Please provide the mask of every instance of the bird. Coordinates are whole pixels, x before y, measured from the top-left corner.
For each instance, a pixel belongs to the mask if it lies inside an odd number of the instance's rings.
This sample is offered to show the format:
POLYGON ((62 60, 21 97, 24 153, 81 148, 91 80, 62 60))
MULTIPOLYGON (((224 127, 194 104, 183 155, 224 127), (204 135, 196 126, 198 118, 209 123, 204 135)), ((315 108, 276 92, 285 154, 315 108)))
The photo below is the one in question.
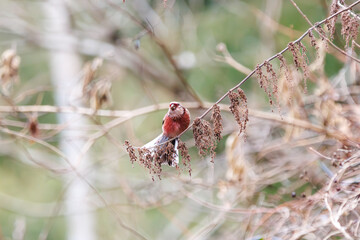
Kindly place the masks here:
POLYGON ((187 129, 190 123, 190 113, 188 109, 183 106, 178 102, 170 102, 168 111, 165 115, 162 122, 162 133, 157 137, 148 143, 143 146, 143 148, 147 148, 152 156, 153 157, 156 151, 160 156, 160 161, 163 165, 167 163, 170 166, 175 167, 179 164, 178 141, 178 136, 187 129), (167 156, 166 151, 165 153, 166 148, 165 144, 158 146, 159 144, 164 143, 170 139, 174 139, 170 142, 173 144, 175 156, 167 156))

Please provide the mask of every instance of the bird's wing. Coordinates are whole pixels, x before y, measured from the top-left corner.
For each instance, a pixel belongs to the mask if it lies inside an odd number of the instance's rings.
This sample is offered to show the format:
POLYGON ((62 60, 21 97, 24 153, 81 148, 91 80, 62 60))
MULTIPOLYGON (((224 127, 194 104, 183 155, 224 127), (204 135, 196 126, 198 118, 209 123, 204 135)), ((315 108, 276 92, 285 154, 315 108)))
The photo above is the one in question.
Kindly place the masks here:
POLYGON ((153 151, 155 150, 154 146, 157 146, 155 145, 163 143, 169 140, 170 139, 162 134, 159 135, 159 136, 154 139, 143 146, 144 147, 150 149, 148 150, 153 151))

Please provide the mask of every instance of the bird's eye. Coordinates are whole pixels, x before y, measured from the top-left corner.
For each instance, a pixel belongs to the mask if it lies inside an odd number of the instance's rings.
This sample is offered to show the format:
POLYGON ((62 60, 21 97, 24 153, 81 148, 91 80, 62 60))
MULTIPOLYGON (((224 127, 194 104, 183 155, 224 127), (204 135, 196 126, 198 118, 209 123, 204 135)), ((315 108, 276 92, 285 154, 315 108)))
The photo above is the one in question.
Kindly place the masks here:
POLYGON ((170 105, 170 109, 173 111, 177 108, 178 104, 174 103, 173 103, 171 104, 170 105))

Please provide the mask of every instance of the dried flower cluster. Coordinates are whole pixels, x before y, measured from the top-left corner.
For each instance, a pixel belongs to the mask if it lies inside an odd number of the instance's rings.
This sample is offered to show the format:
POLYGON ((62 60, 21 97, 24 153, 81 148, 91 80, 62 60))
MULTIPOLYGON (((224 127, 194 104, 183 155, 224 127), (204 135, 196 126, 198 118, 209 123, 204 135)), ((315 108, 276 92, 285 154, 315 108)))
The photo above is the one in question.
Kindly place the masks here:
POLYGON ((221 111, 220 113, 220 108, 216 103, 213 107, 213 109, 211 119, 213 122, 214 135, 218 142, 219 141, 222 139, 222 135, 221 134, 223 130, 222 120, 221 111))
POLYGON ((350 12, 346 11, 342 13, 341 18, 342 25, 341 34, 344 37, 346 44, 345 46, 348 47, 349 42, 350 38, 351 34, 350 36, 351 25, 350 25, 352 21, 351 20, 350 12))
POLYGON ((310 72, 308 66, 308 60, 306 54, 306 48, 300 41, 296 43, 290 42, 288 45, 288 47, 293 56, 293 60, 295 65, 298 71, 301 68, 303 72, 304 76, 304 89, 305 93, 307 92, 307 88, 306 79, 308 79, 310 75, 310 72))
POLYGON ((288 66, 284 57, 280 54, 278 54, 277 57, 279 59, 280 63, 280 70, 284 72, 283 73, 285 77, 287 84, 292 92, 295 86, 293 77, 288 66))
MULTIPOLYGON (((335 24, 337 20, 338 16, 336 16, 326 21, 326 24, 329 32, 329 36, 330 40, 333 40, 334 35, 335 31, 335 24)), ((333 0, 332 4, 331 5, 329 14, 330 16, 334 14, 339 11, 340 8, 337 3, 337 0, 333 0)))
POLYGON ((95 58, 93 61, 89 62, 86 63, 83 69, 83 94, 85 95, 88 91, 89 84, 94 80, 97 72, 103 64, 103 60, 100 58, 95 58))
POLYGON ((265 92, 268 96, 270 105, 273 105, 273 97, 275 98, 275 102, 279 108, 279 98, 278 85, 277 76, 275 72, 271 63, 267 61, 265 61, 263 65, 266 69, 266 74, 263 73, 262 69, 263 68, 258 65, 256 69, 256 73, 259 80, 259 84, 261 88, 263 88, 265 92))
POLYGON ((112 85, 111 81, 104 79, 105 80, 98 81, 93 85, 90 91, 89 98, 90 96, 90 107, 97 110, 98 109, 105 105, 111 105, 112 103, 111 89, 112 85))
MULTIPOLYGON (((175 166, 176 168, 180 167, 176 164, 176 158, 178 157, 177 152, 174 146, 175 140, 172 141, 155 147, 155 149, 149 149, 144 147, 142 148, 138 148, 138 156, 137 156, 134 148, 129 141, 125 141, 125 146, 130 158, 132 164, 137 161, 143 167, 148 169, 151 176, 154 181, 156 176, 161 180, 162 166, 164 164, 171 166, 175 166)), ((179 140, 178 148, 182 157, 182 163, 187 169, 191 176, 191 171, 190 156, 187 148, 185 144, 179 140)))
POLYGON ((263 74, 263 73, 260 66, 258 64, 256 68, 256 73, 259 80, 259 84, 261 88, 263 88, 266 94, 268 95, 270 104, 271 106, 273 103, 271 91, 269 88, 270 84, 269 85, 269 80, 267 76, 268 75, 263 74))
POLYGON ((83 96, 87 102, 89 102, 92 109, 96 110, 106 105, 111 105, 112 103, 111 89, 112 83, 108 79, 104 79, 98 80, 95 78, 96 74, 102 65, 103 64, 103 60, 99 58, 95 58, 92 62, 85 64, 83 71, 83 96))
POLYGON ((246 130, 247 122, 249 121, 248 116, 247 98, 244 92, 241 88, 238 88, 238 92, 234 92, 230 91, 228 95, 231 103, 230 106, 230 110, 234 116, 237 123, 238 123, 239 127, 239 134, 240 134, 246 130))
POLYGON ((271 64, 267 61, 265 61, 264 64, 265 67, 266 65, 266 70, 269 77, 269 84, 267 85, 271 85, 272 91, 272 95, 275 97, 276 103, 278 106, 279 108, 279 97, 278 86, 278 82, 276 74, 271 64))
POLYGON ((130 159, 130 160, 132 163, 133 164, 136 160, 137 162, 137 157, 135 151, 133 147, 130 143, 130 142, 126 140, 124 145, 125 145, 127 153, 128 152, 130 159))
POLYGON ((345 40, 345 47, 348 48, 351 39, 356 40, 358 33, 359 23, 356 18, 351 17, 350 12, 348 11, 346 11, 342 13, 341 18, 342 25, 341 34, 345 40))
POLYGON ((138 151, 139 157, 139 161, 140 165, 144 166, 144 167, 149 169, 152 168, 152 163, 153 159, 150 150, 146 148, 139 148, 138 151))
MULTIPOLYGON (((311 47, 312 45, 316 50, 317 51, 319 50, 319 46, 317 44, 316 38, 314 36, 312 31, 311 29, 308 33, 310 40, 311 47)), ((317 53, 317 57, 319 57, 318 51, 317 53)))
POLYGON ((216 142, 214 139, 213 131, 209 122, 198 117, 194 120, 193 125, 193 133, 195 141, 195 146, 197 147, 199 151, 199 155, 204 156, 209 152, 213 161, 215 156, 215 152, 216 142))
POLYGON ((192 172, 191 165, 191 159, 189 154, 188 149, 185 143, 180 140, 179 139, 178 149, 180 152, 181 157, 182 155, 182 162, 185 168, 186 166, 191 177, 191 170, 192 172))
POLYGON ((12 49, 7 49, 9 50, 4 51, 2 55, 1 54, 0 67, 0 82, 3 94, 8 95, 10 94, 11 87, 16 83, 20 80, 19 79, 18 72, 21 60, 19 56, 16 55, 16 51, 12 49))
POLYGON ((328 50, 328 43, 326 38, 326 34, 324 30, 321 25, 317 25, 316 28, 316 29, 319 33, 321 39, 324 45, 326 50, 328 50))

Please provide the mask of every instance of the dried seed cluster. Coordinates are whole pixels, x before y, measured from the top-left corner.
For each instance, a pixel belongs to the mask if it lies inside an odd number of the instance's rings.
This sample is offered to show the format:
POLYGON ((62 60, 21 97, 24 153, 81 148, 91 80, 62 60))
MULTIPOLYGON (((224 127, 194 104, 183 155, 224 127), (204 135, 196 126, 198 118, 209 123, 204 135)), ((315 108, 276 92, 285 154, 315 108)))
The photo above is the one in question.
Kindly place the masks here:
POLYGON ((308 59, 306 55, 306 48, 300 41, 296 43, 290 42, 288 45, 288 47, 293 56, 293 60, 295 65, 298 70, 301 68, 303 72, 304 76, 304 89, 305 93, 307 92, 307 88, 306 79, 309 78, 310 74, 310 72, 308 66, 308 59))
POLYGON ((277 104, 279 107, 279 97, 278 86, 278 82, 276 74, 271 64, 267 61, 265 61, 264 64, 265 67, 266 65, 266 70, 269 77, 269 84, 267 85, 270 85, 272 89, 272 94, 275 98, 277 104))
POLYGON ((178 149, 179 150, 182 157, 182 162, 185 167, 187 167, 190 177, 191 175, 191 170, 192 172, 191 165, 191 159, 189 154, 188 149, 185 143, 179 140, 178 149))
POLYGON ((149 149, 145 148, 139 148, 138 151, 139 157, 139 161, 140 165, 144 166, 144 167, 149 169, 152 168, 152 162, 153 160, 151 155, 151 151, 149 149))
MULTIPOLYGON (((336 16, 326 21, 326 24, 329 31, 329 36, 330 40, 333 40, 335 31, 335 25, 338 16, 336 16)), ((330 16, 334 14, 339 11, 340 8, 337 3, 337 0, 334 0, 331 5, 329 14, 330 16)))
MULTIPOLYGON (((140 148, 138 150, 138 156, 137 156, 134 148, 129 141, 125 141, 125 146, 130 158, 132 164, 137 161, 143 167, 148 169, 153 181, 154 181, 156 176, 161 179, 162 168, 162 164, 167 164, 173 166, 177 157, 177 153, 174 146, 173 142, 168 142, 159 146, 155 147, 154 149, 140 148)), ((182 157, 182 161, 184 166, 188 169, 190 176, 191 174, 190 156, 187 149, 186 144, 179 141, 178 149, 179 149, 182 157)), ((177 164, 175 168, 178 168, 177 164)))
POLYGON ((212 161, 214 160, 215 156, 216 141, 214 141, 214 137, 213 130, 209 122, 198 117, 194 120, 193 127, 193 133, 195 141, 195 145, 198 149, 199 151, 199 155, 204 156, 208 153, 210 153, 212 161))
POLYGON ((341 18, 342 26, 341 33, 345 40, 346 44, 345 46, 348 47, 349 42, 350 38, 351 22, 351 17, 349 12, 347 11, 346 11, 342 13, 341 18))
POLYGON ((28 127, 28 129, 32 137, 38 138, 37 137, 39 136, 40 132, 39 128, 38 121, 37 117, 34 115, 29 118, 28 127))
POLYGON ((244 92, 241 88, 238 88, 238 92, 234 92, 230 91, 228 95, 231 103, 230 106, 230 110, 234 116, 237 123, 238 123, 239 127, 239 134, 240 134, 246 130, 247 122, 249 121, 248 116, 247 98, 244 92))
POLYGON ((86 63, 83 69, 83 92, 84 96, 88 91, 88 88, 90 84, 95 78, 96 74, 102 65, 103 64, 103 60, 100 58, 95 58, 93 61, 89 62, 86 63))
MULTIPOLYGON (((314 36, 312 31, 311 29, 308 33, 310 40, 311 46, 313 46, 316 50, 317 51, 319 50, 319 46, 317 44, 316 38, 314 36)), ((317 55, 318 56, 319 56, 318 52, 317 55)))
POLYGON ((96 79, 96 74, 99 70, 103 63, 103 60, 99 58, 95 58, 93 61, 86 64, 83 69, 83 75, 82 79, 83 83, 83 96, 86 101, 90 103, 90 107, 95 110, 99 109, 105 105, 112 105, 112 99, 111 92, 112 82, 107 79, 102 79, 100 80, 96 79))
MULTIPOLYGON (((260 66, 258 65, 257 64, 256 72, 259 82, 260 87, 264 89, 265 93, 268 95, 270 104, 271 106, 273 103, 272 96, 271 94, 271 90, 268 89, 269 85, 269 80, 267 76, 268 75, 263 74, 263 73, 260 66)), ((230 95, 229 96, 230 98, 230 95)))
POLYGON ((262 67, 258 65, 256 69, 256 73, 259 80, 259 84, 261 88, 263 88, 265 92, 268 96, 270 105, 273 105, 273 97, 275 98, 275 102, 279 108, 279 100, 278 83, 277 76, 275 72, 271 63, 267 61, 265 61, 263 65, 266 69, 266 74, 262 71, 262 67))
POLYGON ((146 148, 140 148, 139 150, 138 148, 139 158, 139 164, 148 169, 153 181, 155 180, 154 176, 157 175, 160 180, 161 178, 161 174, 162 170, 161 168, 161 164, 154 164, 154 160, 153 162, 154 157, 152 155, 150 150, 146 148))
POLYGON ((111 105, 112 103, 111 89, 112 85, 111 81, 107 80, 104 79, 95 83, 92 87, 89 93, 90 102, 90 106, 91 108, 96 110, 100 108, 105 105, 111 105))
POLYGON ((280 63, 280 70, 283 71, 283 75, 284 74, 289 87, 290 87, 290 91, 291 89, 292 91, 295 86, 292 74, 290 71, 285 59, 282 54, 278 54, 277 57, 279 59, 280 63))
POLYGON ((326 38, 326 34, 324 30, 321 25, 317 25, 316 28, 317 32, 318 31, 323 44, 324 44, 326 50, 328 50, 328 43, 326 38))
POLYGON ((130 159, 130 160, 132 163, 133 164, 137 159, 137 157, 135 151, 133 147, 130 143, 130 142, 126 140, 124 145, 125 145, 127 153, 128 152, 130 159))
POLYGON ((220 108, 216 103, 213 107, 213 109, 211 119, 213 122, 214 135, 218 142, 219 141, 222 139, 222 135, 221 134, 223 130, 222 120, 221 111, 220 113, 220 108))
POLYGON ((19 56, 17 56, 16 51, 12 49, 7 49, 9 50, 4 51, 2 55, 1 54, 0 67, 0 82, 2 90, 3 95, 9 95, 12 86, 19 81, 19 77, 18 72, 21 60, 19 56))
POLYGON ((356 40, 358 33, 359 23, 356 18, 351 17, 350 12, 348 11, 346 11, 342 13, 341 18, 342 25, 341 34, 345 40, 345 47, 348 48, 351 39, 356 40))

